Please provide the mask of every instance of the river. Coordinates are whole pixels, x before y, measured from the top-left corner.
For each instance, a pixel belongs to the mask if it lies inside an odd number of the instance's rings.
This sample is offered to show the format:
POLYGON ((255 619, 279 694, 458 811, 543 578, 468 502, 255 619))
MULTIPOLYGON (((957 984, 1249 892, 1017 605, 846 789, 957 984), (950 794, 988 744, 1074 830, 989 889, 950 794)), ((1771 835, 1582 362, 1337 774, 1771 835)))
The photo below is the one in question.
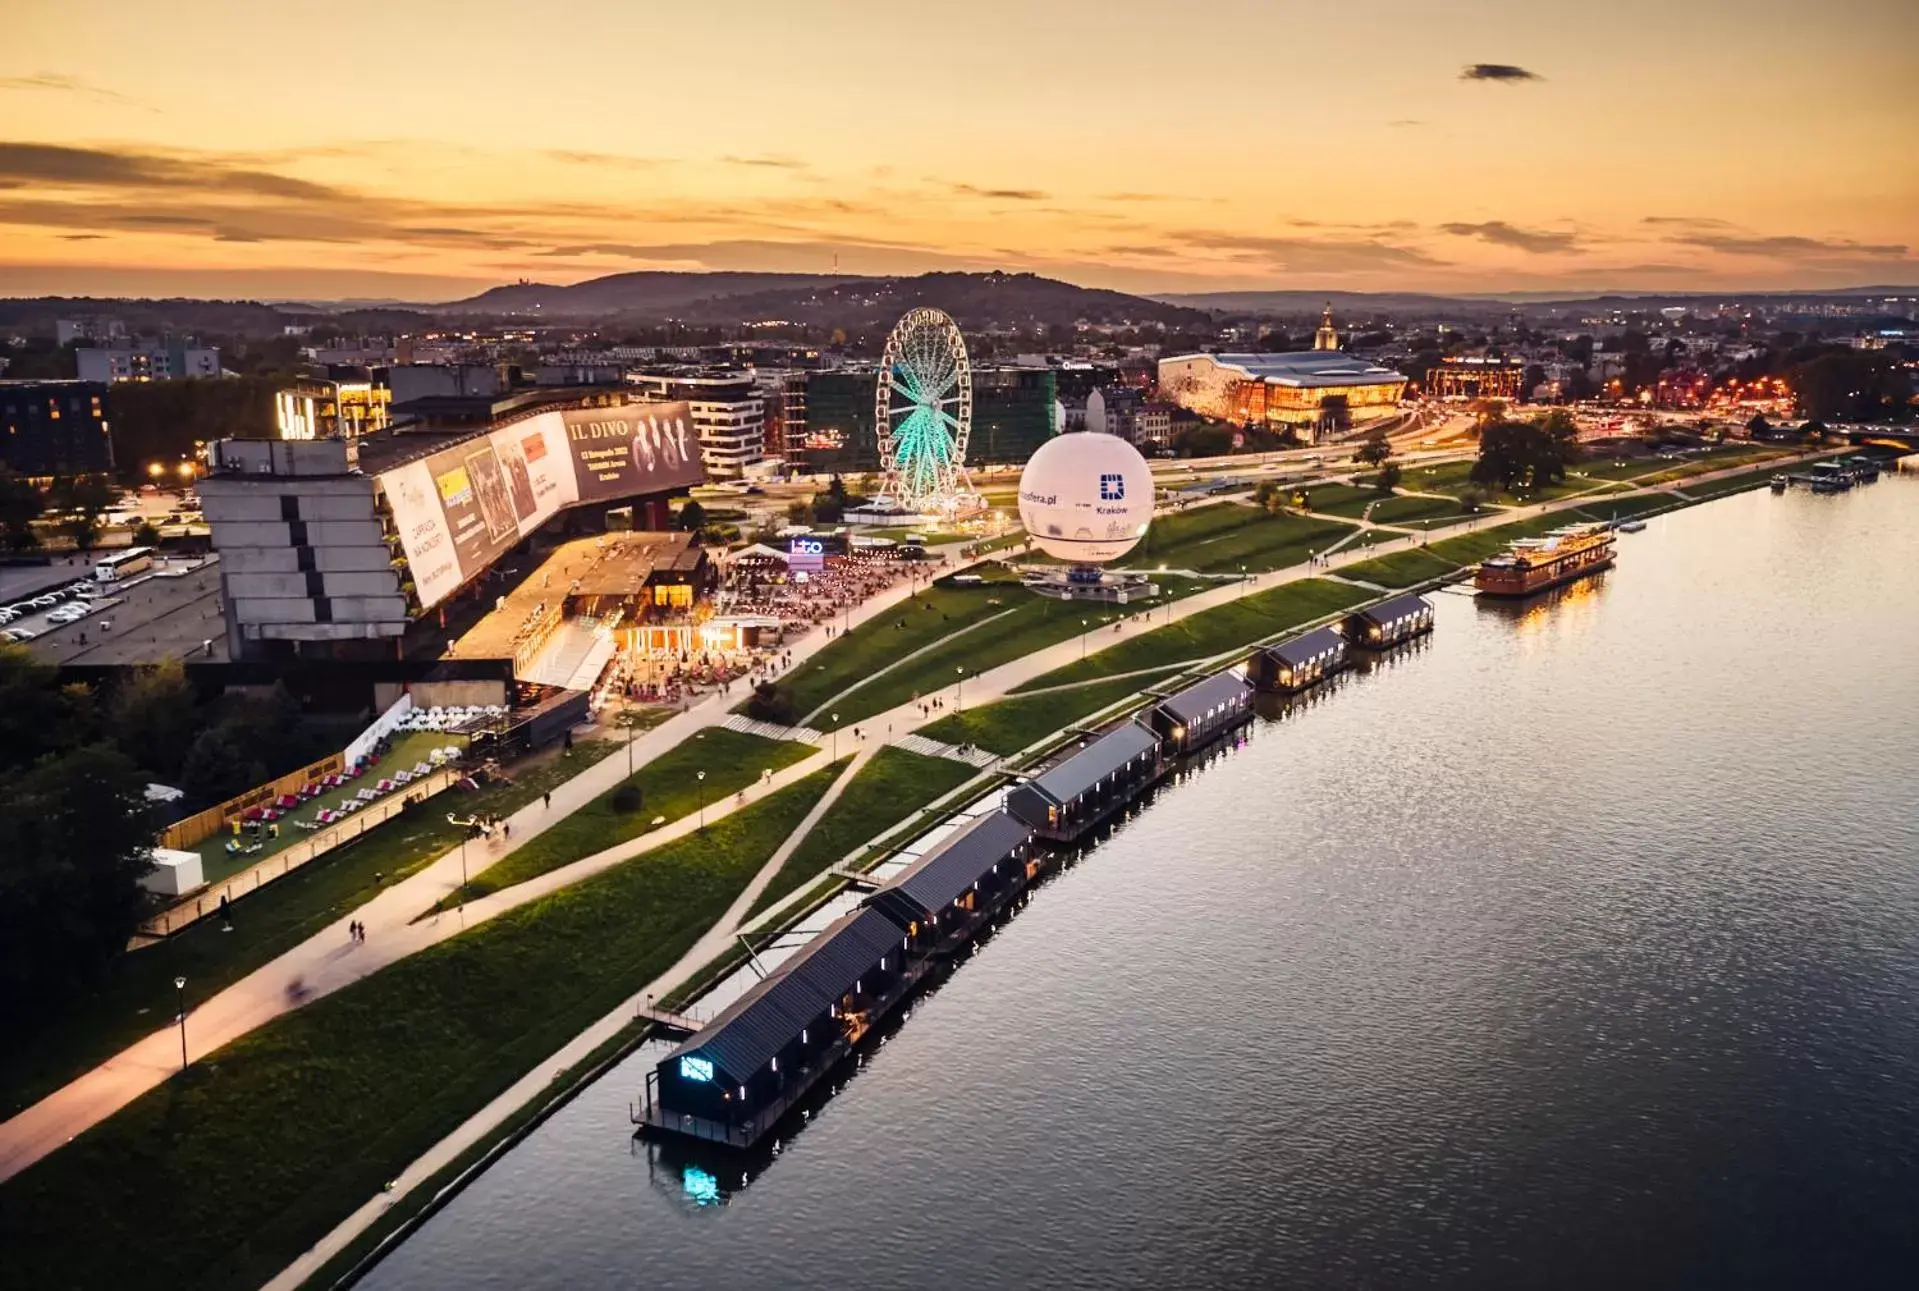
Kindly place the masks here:
POLYGON ((1891 476, 1842 496, 1745 494, 1660 518, 1622 541, 1616 570, 1517 610, 1439 593, 1437 631, 1422 646, 1257 721, 1242 741, 1171 784, 1056 877, 932 994, 751 1182, 655 1158, 626 1123, 652 1054, 629 1060, 540 1127, 371 1272, 370 1288, 748 1287, 1705 1286, 1912 1285, 1919 1229, 1919 478, 1891 476))

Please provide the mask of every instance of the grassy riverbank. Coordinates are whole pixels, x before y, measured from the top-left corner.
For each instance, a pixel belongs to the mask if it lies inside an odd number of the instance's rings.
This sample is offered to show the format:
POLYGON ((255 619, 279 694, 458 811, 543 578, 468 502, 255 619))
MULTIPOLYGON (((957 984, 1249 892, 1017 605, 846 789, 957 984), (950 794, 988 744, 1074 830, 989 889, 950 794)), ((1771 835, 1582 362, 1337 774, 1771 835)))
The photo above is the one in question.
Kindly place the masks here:
POLYGON ((0 1245, 8 1251, 9 1278, 22 1286, 258 1287, 490 1099, 673 963, 701 935, 804 816, 833 776, 826 769, 683 840, 510 912, 260 1028, 147 1095, 0 1188, 0 1245))
POLYGON ((976 768, 948 758, 930 757, 888 745, 874 754, 785 862, 754 907, 754 915, 778 903, 800 886, 909 815, 979 774, 976 768))
POLYGON ((620 747, 611 741, 589 740, 576 744, 569 758, 552 755, 514 770, 514 783, 492 786, 473 794, 451 791, 271 883, 233 904, 232 932, 223 932, 217 919, 204 920, 159 943, 121 956, 96 991, 69 1004, 57 1025, 36 1033, 12 1035, 0 1051, 0 1106, 8 1117, 167 1024, 175 1012, 175 977, 185 976, 192 999, 205 999, 281 955, 374 896, 381 889, 417 871, 457 845, 461 831, 445 821, 448 810, 510 814, 620 747))
POLYGON ((1047 737, 1137 693, 1170 675, 1161 671, 1150 675, 1128 677, 1035 694, 1018 695, 948 716, 920 730, 923 735, 943 742, 971 744, 1003 756, 1016 753, 1047 737))
POLYGON ((1349 584, 1323 579, 1303 579, 1247 594, 1163 627, 1127 635, 1084 659, 1056 669, 1016 688, 1017 693, 1155 668, 1169 667, 1209 658, 1373 598, 1375 594, 1349 584))
MULTIPOLYGON (((697 812, 701 803, 713 804, 758 781, 765 770, 778 771, 811 755, 816 749, 804 743, 777 740, 711 727, 651 761, 613 788, 535 836, 474 877, 463 888, 467 902, 514 885, 642 835, 656 827, 652 822, 662 817, 666 823, 697 812), (615 806, 615 797, 627 786, 640 790, 641 804, 630 812, 615 806), (707 775, 703 782, 696 777, 703 769, 707 775)), ((433 909, 448 910, 461 903, 460 891, 443 898, 433 909)))

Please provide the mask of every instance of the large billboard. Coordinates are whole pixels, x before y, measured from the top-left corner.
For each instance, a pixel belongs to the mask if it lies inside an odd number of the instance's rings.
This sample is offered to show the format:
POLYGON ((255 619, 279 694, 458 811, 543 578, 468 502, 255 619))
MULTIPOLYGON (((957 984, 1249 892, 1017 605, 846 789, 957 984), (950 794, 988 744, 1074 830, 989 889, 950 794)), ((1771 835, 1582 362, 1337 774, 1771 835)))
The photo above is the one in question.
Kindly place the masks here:
POLYGON ((464 442, 382 474, 378 479, 396 520, 421 607, 430 607, 476 576, 563 507, 581 502, 602 502, 702 483, 704 473, 687 403, 679 402, 552 411, 464 442))
POLYGON ((689 404, 682 402, 568 410, 561 413, 574 462, 580 501, 596 502, 697 484, 705 480, 698 440, 692 426, 689 404))

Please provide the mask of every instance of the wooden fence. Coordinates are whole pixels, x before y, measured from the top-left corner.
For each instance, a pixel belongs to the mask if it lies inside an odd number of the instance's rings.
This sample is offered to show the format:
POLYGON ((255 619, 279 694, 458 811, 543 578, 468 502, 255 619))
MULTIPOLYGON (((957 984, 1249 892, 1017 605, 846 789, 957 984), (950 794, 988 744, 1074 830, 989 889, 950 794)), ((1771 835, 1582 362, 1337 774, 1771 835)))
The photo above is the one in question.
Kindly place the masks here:
POLYGON ((163 830, 159 846, 187 851, 224 829, 229 820, 240 816, 254 806, 264 806, 287 794, 296 793, 308 783, 342 771, 344 766, 343 753, 337 752, 301 770, 294 771, 219 804, 176 822, 163 830))
POLYGON ((418 800, 417 807, 452 785, 466 773, 462 769, 447 768, 418 779, 339 822, 314 833, 310 838, 293 844, 238 873, 187 896, 141 925, 141 934, 162 938, 218 911, 222 895, 232 902, 355 839, 404 811, 409 800, 418 800))

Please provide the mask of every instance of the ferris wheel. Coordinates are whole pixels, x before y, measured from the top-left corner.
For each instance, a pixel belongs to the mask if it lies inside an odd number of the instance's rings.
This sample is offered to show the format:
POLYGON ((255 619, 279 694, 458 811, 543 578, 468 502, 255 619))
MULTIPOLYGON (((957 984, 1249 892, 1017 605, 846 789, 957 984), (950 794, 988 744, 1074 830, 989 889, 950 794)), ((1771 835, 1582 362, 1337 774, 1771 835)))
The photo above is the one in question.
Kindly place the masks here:
POLYGON ((951 514, 973 492, 964 462, 972 415, 971 373, 963 338, 953 319, 941 310, 920 306, 903 315, 887 339, 877 385, 875 422, 886 493, 894 505, 905 509, 951 514))

